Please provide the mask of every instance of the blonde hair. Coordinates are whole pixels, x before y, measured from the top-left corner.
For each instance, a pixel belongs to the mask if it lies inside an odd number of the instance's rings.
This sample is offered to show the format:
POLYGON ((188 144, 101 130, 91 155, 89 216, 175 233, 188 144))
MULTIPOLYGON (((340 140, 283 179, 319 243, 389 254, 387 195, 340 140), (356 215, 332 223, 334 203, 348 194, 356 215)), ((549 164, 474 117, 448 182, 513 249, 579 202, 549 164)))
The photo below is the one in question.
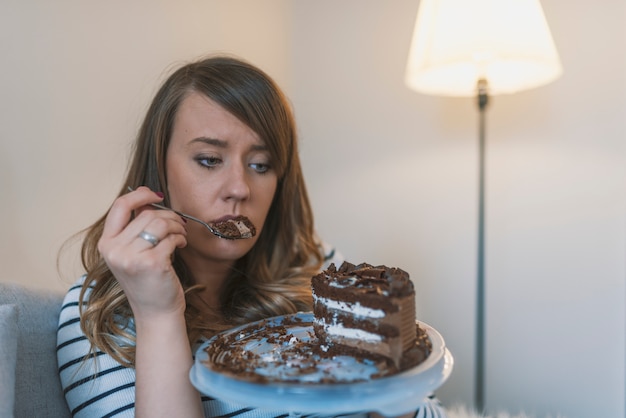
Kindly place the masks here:
MULTIPOLYGON (((251 64, 232 57, 215 56, 185 65, 174 72, 159 89, 148 110, 135 142, 132 159, 120 195, 126 192, 128 186, 144 185, 166 194, 164 203, 168 204, 165 158, 175 116, 182 99, 192 91, 206 95, 255 131, 268 147, 278 178, 277 189, 264 226, 256 244, 246 255, 236 262, 221 296, 222 308, 221 312, 208 312, 194 291, 197 287, 181 259, 174 253, 173 264, 186 292, 187 305, 186 314, 187 329, 191 345, 201 337, 209 337, 229 327, 268 317, 311 309, 310 278, 319 270, 323 258, 319 244, 315 238, 312 212, 306 190, 298 154, 296 129, 292 111, 282 92, 269 76, 251 64)), ((92 346, 109 354, 122 364, 134 365, 134 336, 127 326, 132 313, 122 289, 97 250, 97 244, 102 234, 106 214, 86 230, 81 252, 82 262, 87 273, 80 296, 81 326, 92 346)))

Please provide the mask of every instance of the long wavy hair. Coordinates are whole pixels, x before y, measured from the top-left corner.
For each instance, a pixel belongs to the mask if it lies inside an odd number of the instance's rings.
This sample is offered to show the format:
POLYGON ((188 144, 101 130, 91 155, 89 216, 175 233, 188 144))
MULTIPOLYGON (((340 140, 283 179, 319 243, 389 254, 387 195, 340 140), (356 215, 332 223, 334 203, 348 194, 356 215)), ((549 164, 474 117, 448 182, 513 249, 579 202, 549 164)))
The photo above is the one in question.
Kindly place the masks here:
MULTIPOLYGON (((191 92, 201 93, 220 105, 257 133, 269 149, 278 177, 277 189, 264 226, 256 244, 247 254, 236 262, 221 296, 222 308, 220 312, 210 312, 193 290, 198 288, 180 257, 174 254, 173 264, 186 294, 187 307, 185 315, 190 344, 233 326, 268 317, 311 309, 310 279, 321 266, 324 257, 315 236, 312 212, 307 194, 298 153, 296 128, 291 107, 280 89, 266 73, 246 62, 229 56, 214 56, 185 65, 174 72, 162 85, 151 104, 137 136, 126 178, 119 195, 126 193, 128 186, 144 185, 165 194, 165 204, 169 204, 165 159, 176 113, 182 100, 191 92)), ((81 327, 91 343, 92 350, 102 350, 124 365, 133 366, 135 354, 134 335, 129 324, 132 314, 127 298, 96 248, 103 231, 106 214, 86 230, 80 256, 87 275, 80 295, 81 327)))

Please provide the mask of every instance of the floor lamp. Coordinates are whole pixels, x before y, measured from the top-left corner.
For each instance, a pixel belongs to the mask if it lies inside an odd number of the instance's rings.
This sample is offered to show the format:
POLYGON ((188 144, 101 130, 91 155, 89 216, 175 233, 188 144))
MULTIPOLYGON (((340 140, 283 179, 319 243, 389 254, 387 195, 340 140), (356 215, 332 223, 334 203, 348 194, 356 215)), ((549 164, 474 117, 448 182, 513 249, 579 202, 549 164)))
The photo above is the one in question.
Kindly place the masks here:
POLYGON ((479 115, 478 168, 478 206, 475 349, 474 400, 476 409, 483 412, 485 400, 485 209, 485 114, 490 95, 513 93, 547 84, 560 76, 563 70, 539 0, 421 0, 419 6, 407 64, 405 80, 409 87, 421 93, 457 97, 476 97, 479 115))

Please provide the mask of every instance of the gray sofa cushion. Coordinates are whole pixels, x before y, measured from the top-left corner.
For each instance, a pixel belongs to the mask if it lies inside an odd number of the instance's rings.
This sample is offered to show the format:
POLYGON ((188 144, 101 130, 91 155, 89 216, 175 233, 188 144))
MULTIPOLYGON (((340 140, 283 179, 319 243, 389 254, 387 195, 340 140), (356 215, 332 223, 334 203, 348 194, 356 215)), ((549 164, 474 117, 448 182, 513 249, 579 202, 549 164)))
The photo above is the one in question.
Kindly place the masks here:
POLYGON ((18 332, 17 325, 17 307, 14 305, 0 305, 0 417, 12 417, 14 408, 15 376, 18 332))
MULTIPOLYGON (((56 354, 56 333, 58 325, 58 320, 63 298, 62 294, 49 291, 40 291, 28 289, 14 284, 0 283, 0 305, 15 305, 17 312, 17 354, 15 388, 14 413, 15 418, 48 417, 60 418, 71 416, 64 398, 58 373, 56 354)), ((5 341, 1 340, 3 346, 5 341)))

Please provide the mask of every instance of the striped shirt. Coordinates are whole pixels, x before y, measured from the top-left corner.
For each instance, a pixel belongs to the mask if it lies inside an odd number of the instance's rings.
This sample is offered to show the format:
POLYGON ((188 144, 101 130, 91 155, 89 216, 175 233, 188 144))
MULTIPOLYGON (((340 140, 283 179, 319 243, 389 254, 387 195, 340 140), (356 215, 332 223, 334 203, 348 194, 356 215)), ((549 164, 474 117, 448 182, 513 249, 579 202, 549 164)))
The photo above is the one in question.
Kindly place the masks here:
MULTIPOLYGON (((80 328, 79 297, 85 275, 80 280, 69 289, 65 297, 60 315, 57 338, 57 354, 60 377, 65 397, 73 417, 78 418, 111 417, 124 418, 134 418, 135 386, 135 370, 119 363, 109 355, 97 349, 90 355, 91 344, 80 328)), ((267 418, 295 416, 286 411, 271 411, 256 409, 203 396, 202 401, 205 417, 267 418)), ((428 402, 416 412, 415 418, 441 418, 445 416, 436 399, 429 398, 428 402)), ((341 256, 332 249, 326 248, 326 260, 324 268, 332 262, 341 264, 341 256)), ((132 332, 134 328, 132 318, 127 326, 132 332)), ((89 289, 84 297, 88 301, 89 289)), ((131 342, 119 341, 120 345, 131 342)))

